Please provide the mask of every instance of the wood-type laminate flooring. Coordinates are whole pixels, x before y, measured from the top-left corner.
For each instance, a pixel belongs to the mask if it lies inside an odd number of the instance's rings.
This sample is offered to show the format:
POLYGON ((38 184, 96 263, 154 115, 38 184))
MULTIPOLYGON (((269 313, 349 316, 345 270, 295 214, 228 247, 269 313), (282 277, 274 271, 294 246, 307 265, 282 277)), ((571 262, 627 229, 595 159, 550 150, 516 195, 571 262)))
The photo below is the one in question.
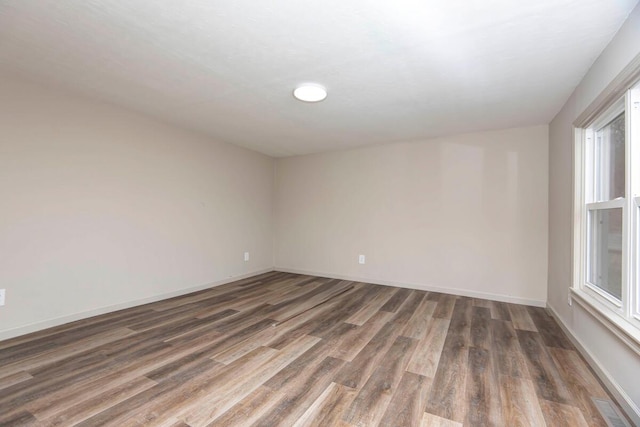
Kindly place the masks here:
POLYGON ((590 398, 611 399, 562 331, 544 309, 464 297, 309 276, 273 272, 191 294, 83 320, 9 340, 0 342, 0 426, 89 426, 397 426, 607 426, 590 398))

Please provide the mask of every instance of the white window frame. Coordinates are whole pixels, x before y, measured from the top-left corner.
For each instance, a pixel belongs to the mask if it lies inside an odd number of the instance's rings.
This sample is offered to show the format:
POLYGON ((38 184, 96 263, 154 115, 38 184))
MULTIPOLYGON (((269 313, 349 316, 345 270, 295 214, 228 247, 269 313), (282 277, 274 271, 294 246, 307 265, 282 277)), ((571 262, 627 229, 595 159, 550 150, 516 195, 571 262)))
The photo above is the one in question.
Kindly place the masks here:
MULTIPOLYGON (((635 245, 634 249, 635 253, 635 268, 632 273, 631 279, 632 283, 632 287, 630 296, 635 303, 635 307, 632 308, 632 314, 636 322, 640 323, 640 235, 635 240, 635 245)), ((633 211, 635 212, 635 228, 636 232, 640 233, 640 197, 634 197, 631 203, 633 211)), ((635 161, 640 163, 640 150, 636 150, 637 154, 635 161)), ((639 129, 636 130, 635 134, 640 136, 640 126, 638 126, 639 129)), ((640 180, 640 170, 636 175, 636 179, 640 180)))
MULTIPOLYGON (((585 266, 584 277, 581 282, 582 288, 596 298, 602 298, 604 303, 619 314, 623 314, 623 300, 625 300, 625 285, 627 281, 626 272, 628 263, 625 261, 629 252, 627 245, 628 230, 627 223, 627 205, 625 197, 603 201, 597 201, 598 190, 597 185, 588 173, 595 171, 599 165, 609 166, 610 162, 601 162, 586 146, 595 144, 596 132, 621 114, 625 113, 625 122, 628 128, 628 118, 626 112, 626 97, 620 99, 609 108, 584 130, 583 148, 584 152, 584 167, 582 179, 583 185, 582 230, 583 236, 581 254, 583 258, 582 264, 585 266), (622 279, 621 301, 588 280, 588 272, 590 268, 588 256, 590 239, 589 220, 589 215, 598 211, 610 209, 622 209, 622 220, 623 224, 622 235, 622 279)), ((629 143, 629 138, 625 138, 625 153, 628 153, 629 143)), ((608 176, 611 174, 604 171, 603 175, 608 176)), ((599 153, 609 156, 609 152, 599 153)), ((629 156, 625 154, 625 163, 629 156)), ((629 168, 625 166, 626 171, 629 168)))
POLYGON ((633 74, 635 79, 627 82, 626 87, 610 93, 605 102, 600 101, 600 105, 592 106, 574 123, 574 156, 573 263, 573 277, 568 300, 570 305, 574 298, 578 302, 640 354, 640 85, 638 77, 640 67, 633 74), (587 281, 588 275, 589 212, 611 208, 621 208, 623 220, 622 241, 622 291, 620 300, 587 281), (596 201, 595 181, 590 174, 596 167, 595 160, 587 146, 594 143, 595 132, 619 115, 623 110, 625 114, 625 193, 623 198, 604 201, 596 201))

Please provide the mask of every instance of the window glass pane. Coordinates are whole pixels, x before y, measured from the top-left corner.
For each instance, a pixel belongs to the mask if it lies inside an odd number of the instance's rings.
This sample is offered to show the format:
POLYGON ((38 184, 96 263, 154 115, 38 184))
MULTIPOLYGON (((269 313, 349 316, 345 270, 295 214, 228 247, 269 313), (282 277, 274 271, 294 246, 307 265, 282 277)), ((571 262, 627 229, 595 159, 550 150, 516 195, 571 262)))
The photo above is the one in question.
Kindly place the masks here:
POLYGON ((618 299, 621 299, 622 290, 622 208, 602 209, 589 211, 588 262, 589 267, 587 281, 618 299))
POLYGON ((595 192, 596 201, 606 201, 625 196, 625 114, 623 113, 595 132, 595 192))

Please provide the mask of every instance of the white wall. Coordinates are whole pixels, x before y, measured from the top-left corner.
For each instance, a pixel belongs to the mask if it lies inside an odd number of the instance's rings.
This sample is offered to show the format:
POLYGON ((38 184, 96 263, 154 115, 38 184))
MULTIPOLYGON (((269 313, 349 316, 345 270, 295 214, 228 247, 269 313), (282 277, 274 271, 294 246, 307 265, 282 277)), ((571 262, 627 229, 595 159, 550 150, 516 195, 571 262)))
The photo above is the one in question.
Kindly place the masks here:
POLYGON ((608 331, 594 320, 591 315, 577 304, 567 305, 567 293, 571 284, 572 182, 572 123, 586 108, 640 51, 640 6, 637 6, 619 32, 594 64, 562 109, 550 124, 549 139, 550 146, 549 159, 549 266, 548 291, 549 305, 559 318, 595 361, 611 383, 619 388, 627 402, 627 411, 635 405, 635 422, 640 424, 640 383, 637 378, 640 371, 640 357, 631 351, 608 331))
POLYGON ((272 268, 272 206, 273 160, 266 156, 225 144, 109 106, 20 81, 13 76, 3 75, 0 79, 0 286, 7 289, 6 305, 0 308, 0 339, 103 311, 179 293, 189 289, 272 268), (250 250, 251 260, 244 264, 243 253, 250 250))
POLYGON ((275 232, 275 269, 305 272, 470 295, 543 305, 546 299, 547 251, 548 127, 539 126, 453 136, 426 141, 278 159, 276 165, 275 232), (358 254, 366 254, 366 265, 358 265, 358 254))

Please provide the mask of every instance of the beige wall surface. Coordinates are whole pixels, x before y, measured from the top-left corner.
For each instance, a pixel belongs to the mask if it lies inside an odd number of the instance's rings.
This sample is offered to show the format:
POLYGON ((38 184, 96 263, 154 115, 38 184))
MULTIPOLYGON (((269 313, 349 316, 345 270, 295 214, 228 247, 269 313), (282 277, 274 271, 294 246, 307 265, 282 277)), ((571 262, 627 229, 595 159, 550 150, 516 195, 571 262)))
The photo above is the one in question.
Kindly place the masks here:
POLYGON ((640 370, 640 357, 624 345, 605 328, 593 319, 589 313, 575 303, 570 307, 567 302, 568 292, 571 283, 572 261, 571 256, 572 234, 572 214, 573 192, 572 188, 573 168, 572 152, 573 146, 572 123, 640 51, 640 6, 636 6, 633 12, 612 41, 597 60, 562 109, 550 124, 549 137, 549 260, 548 294, 549 305, 589 354, 613 387, 619 389, 619 396, 627 401, 627 412, 634 412, 634 421, 640 425, 640 383, 637 375, 640 370))
POLYGON ((471 295, 544 305, 546 298, 547 251, 548 129, 546 125, 462 135, 412 143, 404 143, 346 151, 278 159, 276 164, 275 211, 275 263, 277 269, 306 272, 471 295), (358 264, 358 254, 366 255, 366 265, 358 264))
POLYGON ((0 308, 0 339, 92 314, 180 293, 189 289, 272 268, 272 206, 273 160, 266 156, 225 144, 116 108, 20 81, 12 76, 0 77, 0 288, 6 288, 6 305, 0 308), (243 262, 243 251, 250 251, 250 262, 243 262))

